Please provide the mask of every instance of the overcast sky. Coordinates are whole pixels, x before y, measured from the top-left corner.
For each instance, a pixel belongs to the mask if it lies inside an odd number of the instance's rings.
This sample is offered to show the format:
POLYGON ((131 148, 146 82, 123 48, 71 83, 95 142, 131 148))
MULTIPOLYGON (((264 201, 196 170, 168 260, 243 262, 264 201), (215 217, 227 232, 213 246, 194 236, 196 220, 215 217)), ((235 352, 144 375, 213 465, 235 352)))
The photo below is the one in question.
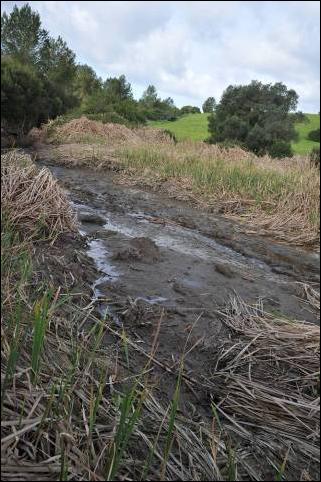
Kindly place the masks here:
MULTIPOLYGON (((305 112, 319 112, 320 98, 319 78, 320 74, 320 3, 315 1, 200 1, 196 2, 178 1, 29 1, 32 8, 40 13, 44 27, 54 36, 61 35, 75 52, 79 62, 91 65, 101 77, 125 75, 132 84, 135 97, 139 97, 148 84, 154 84, 162 97, 172 96, 178 106, 189 104, 200 106, 206 97, 213 96, 218 100, 226 87, 231 84, 243 84, 255 79, 265 82, 283 81, 288 87, 296 90, 300 97, 299 108, 305 112)), ((2 9, 10 12, 14 4, 21 5, 27 2, 3 1, 2 9)))

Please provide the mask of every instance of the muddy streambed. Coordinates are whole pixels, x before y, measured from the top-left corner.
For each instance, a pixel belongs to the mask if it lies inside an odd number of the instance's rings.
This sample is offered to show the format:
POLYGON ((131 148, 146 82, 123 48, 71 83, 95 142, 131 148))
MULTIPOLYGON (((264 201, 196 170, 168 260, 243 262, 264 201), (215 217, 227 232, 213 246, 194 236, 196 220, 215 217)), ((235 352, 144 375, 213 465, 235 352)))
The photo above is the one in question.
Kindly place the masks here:
MULTIPOLYGON (((198 320, 193 330, 193 340, 198 343, 196 348, 186 360, 186 367, 188 371, 206 373, 209 367, 209 353, 213 353, 226 333, 217 313, 229 300, 231 296, 238 296, 250 303, 262 300, 267 311, 284 315, 290 318, 318 322, 316 316, 300 298, 297 282, 308 282, 316 286, 319 281, 319 257, 318 253, 282 245, 265 238, 244 235, 237 224, 222 217, 207 213, 181 202, 174 201, 159 193, 145 190, 138 187, 130 188, 117 183, 122 177, 118 174, 52 166, 48 166, 66 189, 75 208, 80 222, 80 232, 87 242, 87 255, 95 261, 98 275, 91 287, 101 315, 109 315, 115 324, 122 326, 147 351, 157 322, 163 316, 157 357, 165 363, 175 363, 178 359, 191 325, 198 320)), ((164 391, 171 395, 168 383, 164 391)))

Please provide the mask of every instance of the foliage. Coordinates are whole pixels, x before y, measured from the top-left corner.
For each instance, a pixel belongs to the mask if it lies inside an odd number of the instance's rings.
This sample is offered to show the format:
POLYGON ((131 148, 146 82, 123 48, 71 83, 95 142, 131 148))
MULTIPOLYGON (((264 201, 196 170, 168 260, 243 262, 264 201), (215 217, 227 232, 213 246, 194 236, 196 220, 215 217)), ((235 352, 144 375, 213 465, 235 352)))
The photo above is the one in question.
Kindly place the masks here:
POLYGON ((32 11, 30 6, 27 4, 19 8, 15 5, 9 16, 4 12, 1 18, 1 56, 6 55, 13 56, 22 62, 37 64, 40 59, 42 49, 48 39, 48 32, 41 28, 41 22, 39 14, 32 11))
POLYGON ((200 114, 201 112, 199 108, 195 106, 191 106, 187 105, 188 106, 183 106, 180 110, 181 115, 188 114, 200 114))
POLYGON ((294 126, 294 118, 288 114, 296 109, 298 96, 294 90, 288 90, 283 83, 265 84, 253 80, 249 85, 239 86, 229 86, 224 92, 221 100, 216 109, 215 114, 210 116, 209 121, 210 142, 214 143, 226 141, 232 141, 260 155, 269 154, 280 157, 289 155, 291 151, 291 141, 297 138, 294 126))
POLYGON ((216 102, 214 97, 210 97, 203 103, 202 107, 203 113, 213 113, 215 109, 216 105, 216 102))
POLYGON ((5 119, 5 125, 10 129, 14 126, 19 125, 22 130, 27 130, 37 122, 39 111, 38 104, 41 103, 42 97, 43 87, 35 71, 31 66, 22 64, 21 62, 10 57, 5 57, 1 62, 1 106, 2 118, 5 119))
POLYGON ((133 99, 131 84, 127 81, 125 76, 123 74, 118 78, 107 78, 103 85, 104 91, 107 97, 111 103, 119 101, 129 100, 133 99))
POLYGON ((140 104, 132 98, 121 100, 113 99, 105 89, 95 90, 95 92, 83 99, 80 109, 80 115, 84 114, 89 118, 94 115, 94 120, 100 120, 96 115, 100 115, 110 119, 109 122, 112 122, 125 124, 129 123, 133 125, 141 124, 145 123, 145 113, 140 104))
POLYGON ((41 28, 41 21, 38 13, 32 11, 28 4, 19 9, 16 5, 9 16, 4 12, 1 18, 1 31, 2 35, 1 44, 1 70, 4 75, 1 84, 1 100, 3 109, 2 122, 11 128, 21 132, 27 131, 34 125, 38 126, 50 118, 64 113, 77 105, 78 101, 73 88, 73 82, 76 72, 75 55, 60 36, 56 39, 51 38, 45 30, 41 28))
POLYGON ((180 113, 178 108, 176 108, 173 99, 169 97, 163 100, 158 96, 155 86, 149 85, 143 94, 139 102, 141 106, 142 112, 147 120, 168 120, 172 121, 176 120, 180 113))
POLYGON ((308 139, 315 142, 319 142, 320 144, 320 128, 315 130, 310 131, 308 135, 308 139))
POLYGON ((143 93, 141 100, 141 102, 145 105, 149 107, 152 107, 156 102, 160 101, 160 98, 158 97, 156 89, 154 85, 149 85, 145 91, 143 93))
POLYGON ((89 66, 85 64, 78 64, 76 67, 76 73, 74 81, 74 91, 78 98, 82 101, 87 97, 93 94, 97 91, 102 87, 102 79, 98 78, 94 70, 89 66))

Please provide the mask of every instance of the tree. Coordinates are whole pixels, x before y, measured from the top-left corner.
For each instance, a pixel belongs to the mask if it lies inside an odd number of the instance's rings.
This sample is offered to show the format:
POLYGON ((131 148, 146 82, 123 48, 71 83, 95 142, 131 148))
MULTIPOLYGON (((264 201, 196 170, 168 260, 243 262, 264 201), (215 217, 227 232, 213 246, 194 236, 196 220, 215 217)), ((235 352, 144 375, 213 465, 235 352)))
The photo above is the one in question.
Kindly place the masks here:
POLYGON ((9 57, 5 57, 1 62, 1 106, 2 120, 9 129, 23 132, 29 130, 33 125, 37 124, 41 107, 42 86, 41 82, 34 69, 28 65, 23 64, 16 59, 9 57))
POLYGON ((126 79, 125 75, 121 75, 119 78, 113 77, 115 78, 109 78, 105 81, 104 85, 104 89, 111 102, 116 101, 114 102, 125 100, 133 99, 132 88, 131 90, 131 85, 126 79))
POLYGON ((216 102, 214 97, 210 97, 203 103, 202 108, 203 112, 206 113, 213 113, 215 109, 216 105, 216 102))
POLYGON ((41 50, 48 38, 48 32, 41 28, 41 21, 38 13, 32 11, 30 5, 26 4, 19 9, 16 5, 9 16, 4 12, 1 18, 1 55, 10 55, 22 62, 37 64, 39 60, 41 50))
POLYGON ((74 87, 75 93, 81 102, 87 97, 91 95, 96 91, 102 88, 102 82, 100 78, 98 78, 94 70, 89 66, 85 64, 82 65, 78 64, 76 68, 76 73, 74 81, 74 87))
POLYGON ((40 53, 39 70, 43 77, 52 80, 60 85, 70 86, 75 77, 77 69, 75 61, 75 54, 71 49, 70 50, 65 42, 59 35, 57 39, 49 38, 45 41, 40 53))
POLYGON ((220 102, 215 109, 215 115, 209 116, 209 131, 211 136, 209 142, 215 143, 226 142, 237 144, 254 152, 258 155, 270 154, 274 156, 286 156, 291 155, 291 141, 298 137, 294 127, 295 119, 290 113, 296 109, 299 95, 293 90, 288 90, 283 83, 265 84, 253 80, 249 85, 241 86, 229 86, 225 91, 220 102))
POLYGON ((160 99, 157 94, 157 91, 154 85, 149 85, 145 91, 143 93, 141 98, 141 102, 150 107, 154 105, 156 102, 160 101, 160 99))
POLYGON ((175 107, 174 100, 170 97, 167 98, 163 100, 164 104, 171 108, 174 108, 175 107))
POLYGON ((77 105, 78 100, 73 91, 73 82, 76 72, 75 55, 60 36, 56 39, 51 38, 45 30, 41 28, 41 21, 38 13, 32 11, 28 4, 20 8, 15 6, 9 17, 5 12, 1 18, 1 64, 6 75, 6 80, 2 85, 2 98, 6 100, 7 111, 1 116, 5 120, 10 120, 11 124, 14 118, 22 124, 16 127, 27 129, 28 125, 32 118, 35 126, 42 122, 63 113, 77 105), (27 110, 23 118, 17 114, 16 98, 27 110), (8 98, 12 104, 15 115, 11 115, 9 109, 8 98), (29 85, 28 78, 33 78, 34 88, 29 85), (16 89, 16 97, 12 96, 12 86, 16 89), (14 83, 11 87, 7 80, 11 77, 14 83), (34 90, 34 98, 30 99, 29 93, 34 90))

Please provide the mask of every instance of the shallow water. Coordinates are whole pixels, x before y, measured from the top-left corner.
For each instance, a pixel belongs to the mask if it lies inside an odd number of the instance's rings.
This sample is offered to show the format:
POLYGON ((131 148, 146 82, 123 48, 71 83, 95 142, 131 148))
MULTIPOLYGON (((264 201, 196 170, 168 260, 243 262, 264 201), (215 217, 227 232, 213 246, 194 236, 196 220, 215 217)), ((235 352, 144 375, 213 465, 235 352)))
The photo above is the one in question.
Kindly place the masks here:
POLYGON ((86 221, 81 223, 79 232, 88 239, 88 255, 94 260, 100 275, 92 286, 94 298, 100 300, 101 314, 114 317, 116 323, 122 322, 106 299, 113 298, 125 305, 129 299, 139 301, 151 307, 159 305, 172 309, 176 307, 180 312, 199 313, 202 309, 209 317, 219 305, 225 304, 231 296, 238 295, 249 302, 264 299, 273 309, 298 319, 310 319, 314 316, 308 311, 306 305, 301 305, 296 295, 294 281, 303 281, 307 278, 319 279, 319 268, 318 255, 304 250, 286 246, 262 238, 243 235, 235 223, 218 216, 198 210, 182 202, 178 202, 154 192, 147 192, 138 188, 129 188, 113 184, 113 174, 77 169, 53 167, 54 174, 67 184, 75 210, 81 215, 86 215, 86 221), (133 238, 148 238, 155 246, 159 253, 158 259, 152 262, 148 260, 147 253, 142 252, 139 258, 117 256, 122 252, 131 254, 133 238), (94 224, 98 216, 103 224, 94 224), (215 269, 218 264, 224 268, 215 269))

